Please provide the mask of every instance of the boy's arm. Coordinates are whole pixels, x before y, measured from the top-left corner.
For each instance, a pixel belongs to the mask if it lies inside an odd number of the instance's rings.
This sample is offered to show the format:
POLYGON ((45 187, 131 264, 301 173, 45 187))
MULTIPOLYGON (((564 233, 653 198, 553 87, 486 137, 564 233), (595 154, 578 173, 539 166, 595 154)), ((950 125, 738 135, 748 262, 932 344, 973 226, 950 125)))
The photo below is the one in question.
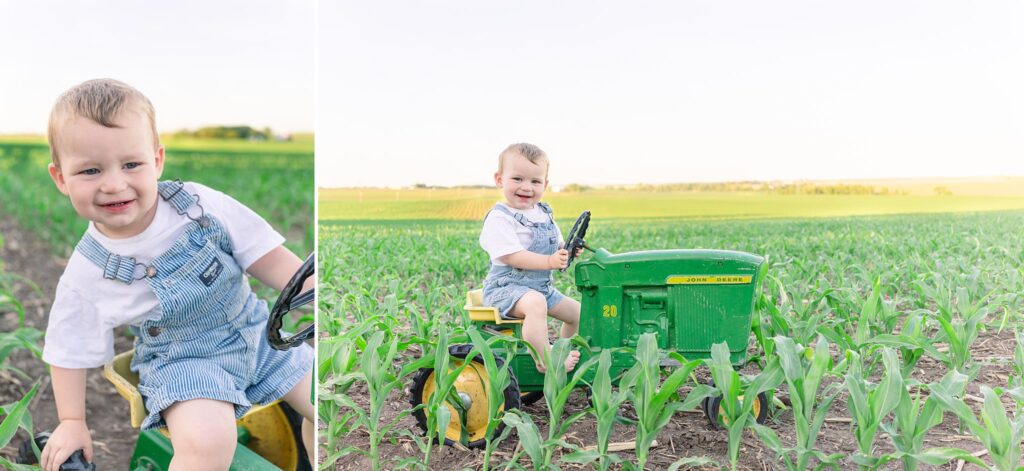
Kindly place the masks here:
POLYGON ((43 470, 56 470, 76 450, 83 449, 87 461, 92 461, 93 453, 90 433, 86 423, 85 397, 86 393, 86 369, 73 369, 51 366, 52 383, 58 415, 60 422, 48 441, 41 455, 41 466, 43 470))
MULTIPOLYGON (((246 271, 265 284, 279 291, 283 289, 286 284, 302 265, 302 260, 282 245, 277 247, 258 259, 249 266, 246 271)), ((311 276, 303 285, 303 292, 316 286, 315 276, 311 276)))
POLYGON ((568 260, 568 251, 564 249, 559 249, 553 254, 549 255, 545 255, 523 250, 499 257, 498 260, 512 267, 527 270, 551 270, 564 268, 567 264, 568 260))

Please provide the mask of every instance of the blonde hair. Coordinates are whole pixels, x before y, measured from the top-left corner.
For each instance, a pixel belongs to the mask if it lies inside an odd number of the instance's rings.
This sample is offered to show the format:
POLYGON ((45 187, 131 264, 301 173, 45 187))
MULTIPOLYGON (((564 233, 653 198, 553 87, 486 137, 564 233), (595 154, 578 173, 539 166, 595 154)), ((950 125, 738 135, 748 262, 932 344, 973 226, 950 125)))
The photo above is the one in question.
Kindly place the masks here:
POLYGON ((547 179, 550 164, 546 153, 537 146, 529 143, 515 143, 510 145, 499 154, 499 162, 498 173, 503 172, 503 164, 506 157, 512 155, 519 155, 525 158, 532 163, 538 165, 542 163, 546 164, 545 175, 545 179, 547 179))
POLYGON ((50 114, 48 126, 48 138, 52 161, 56 167, 60 167, 58 150, 59 134, 64 124, 73 116, 83 117, 108 128, 118 127, 114 120, 129 106, 145 115, 148 120, 155 147, 160 145, 155 122, 155 110, 148 98, 136 89, 122 82, 112 79, 95 79, 81 83, 64 92, 57 100, 50 114))

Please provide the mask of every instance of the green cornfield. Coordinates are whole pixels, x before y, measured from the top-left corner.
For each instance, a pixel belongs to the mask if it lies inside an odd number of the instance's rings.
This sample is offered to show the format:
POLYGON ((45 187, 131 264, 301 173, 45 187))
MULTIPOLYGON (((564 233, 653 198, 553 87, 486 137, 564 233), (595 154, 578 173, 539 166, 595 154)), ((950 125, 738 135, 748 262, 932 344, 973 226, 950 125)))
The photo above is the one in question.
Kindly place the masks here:
MULTIPOLYGON (((286 237, 288 247, 302 258, 314 249, 313 209, 315 196, 312 142, 276 143, 241 143, 186 141, 179 143, 165 142, 167 149, 163 178, 198 182, 228 194, 254 210, 286 237)), ((47 166, 51 161, 46 143, 29 139, 0 139, 0 212, 16 220, 48 243, 57 256, 68 256, 87 225, 77 216, 66 197, 57 190, 48 175, 47 166)))
MULTIPOLYGON (((489 264, 478 242, 480 222, 441 220, 375 220, 365 206, 347 220, 326 220, 324 211, 356 204, 349 193, 342 202, 322 204, 319 238, 319 402, 322 465, 328 469, 675 469, 951 469, 959 464, 997 470, 1020 470, 1024 432, 1024 262, 1024 212, 1013 211, 731 220, 605 217, 595 208, 586 243, 618 253, 648 249, 697 248, 738 250, 766 256, 769 274, 757 299, 749 351, 752 363, 734 372, 721 345, 710 360, 677 359, 678 369, 643 368, 661 356, 648 338, 635 350, 639 365, 624 378, 595 377, 591 385, 564 371, 550 374, 552 391, 579 389, 517 410, 491 409, 490 423, 507 426, 482 450, 440 445, 416 426, 407 392, 418 368, 454 368, 446 346, 455 343, 472 343, 483 356, 488 349, 462 312, 467 290, 480 288, 489 264), (723 429, 712 428, 693 398, 721 397, 723 429), (770 397, 770 415, 765 425, 755 423, 748 403, 758 390, 770 397), (581 385, 594 393, 587 399, 581 385)), ((561 292, 578 298, 571 270, 554 278, 561 292)), ((427 417, 445 417, 444 400, 418 405, 427 417)), ((551 356, 563 359, 568 346, 560 340, 551 356)), ((603 371, 598 358, 577 368, 603 371)), ((403 208, 413 214, 425 202, 420 199, 403 208)), ((490 369, 492 384, 506 384, 490 369)), ((572 219, 558 221, 565 233, 572 219)))

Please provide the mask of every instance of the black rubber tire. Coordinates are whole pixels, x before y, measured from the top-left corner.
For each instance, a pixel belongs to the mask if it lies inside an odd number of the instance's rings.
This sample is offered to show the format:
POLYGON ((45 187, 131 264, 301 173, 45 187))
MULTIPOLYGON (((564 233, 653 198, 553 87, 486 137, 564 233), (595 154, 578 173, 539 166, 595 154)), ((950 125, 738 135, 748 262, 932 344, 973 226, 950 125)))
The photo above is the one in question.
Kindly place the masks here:
POLYGON ((312 471, 312 467, 308 459, 302 435, 302 424, 304 417, 296 411, 289 405, 282 401, 278 403, 287 418, 295 444, 297 448, 298 460, 295 471, 312 471))
MULTIPOLYGON (((706 417, 709 423, 714 429, 719 430, 723 428, 719 415, 721 403, 721 396, 704 399, 702 406, 706 417)), ((757 415, 755 419, 758 424, 763 424, 767 421, 768 415, 768 405, 767 396, 763 392, 758 394, 757 399, 760 404, 757 415)))
POLYGON ((532 391, 530 392, 521 393, 520 400, 522 406, 526 406, 531 405, 535 403, 543 398, 543 391, 532 391))
MULTIPOLYGON (((423 392, 433 368, 421 368, 415 376, 411 387, 409 400, 412 407, 417 407, 422 403, 421 399, 423 392)), ((517 380, 514 373, 510 371, 510 383, 504 392, 505 405, 504 410, 519 409, 521 405, 521 397, 517 380)), ((424 434, 427 430, 427 418, 423 408, 414 411, 413 415, 419 427, 424 434)), ((467 348, 450 347, 449 351, 452 357, 465 359, 467 348)), ((466 446, 470 448, 483 448, 486 444, 486 439, 482 438, 477 440, 469 442, 466 446)), ((500 423, 494 431, 492 438, 499 436, 505 427, 504 423, 500 423)), ((445 437, 444 445, 452 446, 456 442, 445 437)), ((478 357, 471 360, 482 365, 482 361, 478 357)), ((497 366, 503 366, 503 362, 496 357, 497 366)), ((431 437, 432 442, 437 443, 437 437, 431 437)))

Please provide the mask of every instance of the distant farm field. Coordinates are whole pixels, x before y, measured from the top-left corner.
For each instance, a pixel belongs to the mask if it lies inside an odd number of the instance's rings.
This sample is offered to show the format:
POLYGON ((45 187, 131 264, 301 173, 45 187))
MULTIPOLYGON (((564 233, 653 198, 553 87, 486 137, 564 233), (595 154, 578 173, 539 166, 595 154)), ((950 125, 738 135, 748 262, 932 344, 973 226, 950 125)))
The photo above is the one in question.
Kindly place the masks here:
MULTIPOLYGON (((301 256, 312 251, 314 247, 313 211, 314 203, 314 163, 312 143, 311 139, 306 141, 290 142, 166 141, 167 154, 163 178, 198 182, 228 194, 251 208, 266 219, 289 240, 287 245, 301 256)), ((48 243, 56 254, 68 254, 86 226, 86 222, 78 218, 66 197, 57 191, 46 170, 50 160, 48 147, 42 138, 29 136, 0 139, 0 212, 16 220, 48 243)))
MULTIPOLYGON (((638 218, 649 219, 744 219, 767 218, 809 218, 895 214, 996 211, 1024 209, 1024 193, 1003 192, 995 196, 974 194, 932 195, 917 194, 877 196, 871 195, 784 195, 765 192, 643 192, 624 190, 597 190, 580 192, 548 192, 544 197, 560 217, 573 217, 587 208, 602 219, 638 218)), ((321 189, 318 220, 480 220, 500 197, 498 190, 484 189, 321 189)))

